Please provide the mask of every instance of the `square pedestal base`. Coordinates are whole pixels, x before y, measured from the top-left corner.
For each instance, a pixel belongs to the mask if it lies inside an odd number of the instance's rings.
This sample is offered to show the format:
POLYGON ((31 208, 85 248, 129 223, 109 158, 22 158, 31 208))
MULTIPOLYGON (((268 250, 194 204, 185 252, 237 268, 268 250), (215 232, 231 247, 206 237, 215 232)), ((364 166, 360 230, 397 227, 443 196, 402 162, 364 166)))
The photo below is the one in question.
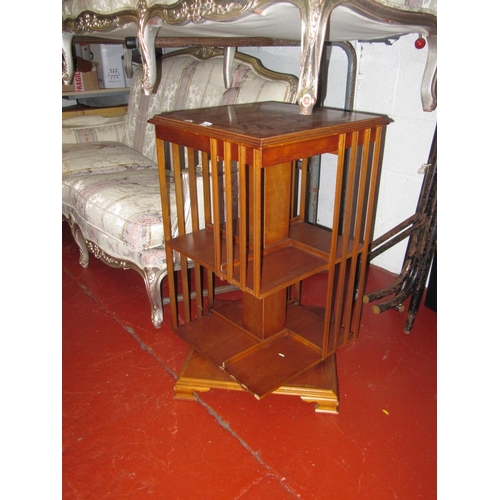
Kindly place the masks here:
MULTIPOLYGON (((336 363, 336 357, 333 355, 302 374, 275 390, 272 394, 299 396, 303 401, 316 403, 315 411, 319 413, 326 413, 337 414, 339 402, 338 395, 338 385, 336 363)), ((195 400, 194 392, 206 392, 211 389, 244 390, 241 385, 234 381, 229 375, 208 359, 191 349, 184 363, 179 378, 174 386, 175 394, 175 399, 184 400, 195 400)))

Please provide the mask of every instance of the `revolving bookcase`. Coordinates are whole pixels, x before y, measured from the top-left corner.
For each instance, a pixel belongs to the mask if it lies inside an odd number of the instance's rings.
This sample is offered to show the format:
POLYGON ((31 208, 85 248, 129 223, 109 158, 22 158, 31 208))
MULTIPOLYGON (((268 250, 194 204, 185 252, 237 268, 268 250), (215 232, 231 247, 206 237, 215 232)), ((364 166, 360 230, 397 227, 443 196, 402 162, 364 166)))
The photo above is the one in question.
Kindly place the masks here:
POLYGON ((176 385, 176 398, 193 398, 193 392, 219 388, 247 390, 259 399, 273 393, 292 394, 317 403, 316 411, 336 413, 338 404, 335 352, 358 337, 369 247, 371 240, 384 129, 390 120, 385 116, 322 108, 309 115, 300 115, 298 105, 273 102, 167 112, 151 119, 156 131, 171 314, 174 331, 192 347, 176 385), (336 180, 333 189, 333 216, 331 229, 307 223, 305 211, 307 191, 305 181, 309 157, 326 153, 336 155, 336 180), (322 304, 307 305, 301 298, 301 286, 309 277, 324 273, 326 285, 322 304), (215 277, 235 286, 240 292, 236 300, 219 300, 214 293, 215 277), (173 208, 168 201, 174 192, 176 201, 173 208), (184 298, 181 307, 177 297, 178 290, 184 298), (165 174, 167 169, 173 170, 173 176, 165 174), (194 300, 188 300, 194 290, 194 300))

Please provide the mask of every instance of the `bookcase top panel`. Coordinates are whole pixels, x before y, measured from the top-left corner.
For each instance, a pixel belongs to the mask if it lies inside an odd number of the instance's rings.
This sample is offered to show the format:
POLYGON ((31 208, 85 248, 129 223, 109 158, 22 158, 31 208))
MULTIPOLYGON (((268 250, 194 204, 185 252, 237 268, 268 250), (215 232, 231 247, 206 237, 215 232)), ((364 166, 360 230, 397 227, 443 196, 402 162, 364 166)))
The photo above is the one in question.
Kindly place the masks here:
POLYGON ((368 113, 351 112, 332 108, 319 108, 310 115, 299 115, 297 104, 268 101, 257 103, 243 104, 167 112, 155 116, 148 121, 161 128, 165 127, 179 131, 238 143, 249 147, 260 148, 282 144, 284 141, 305 140, 309 137, 316 140, 322 136, 336 135, 386 125, 392 121, 387 116, 368 113))

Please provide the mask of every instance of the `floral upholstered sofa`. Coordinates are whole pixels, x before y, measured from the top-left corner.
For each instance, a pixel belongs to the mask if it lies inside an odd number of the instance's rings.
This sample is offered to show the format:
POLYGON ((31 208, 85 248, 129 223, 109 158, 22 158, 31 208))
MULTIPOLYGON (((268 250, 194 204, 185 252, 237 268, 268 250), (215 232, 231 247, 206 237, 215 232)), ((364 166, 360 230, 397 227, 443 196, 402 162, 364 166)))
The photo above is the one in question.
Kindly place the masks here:
MULTIPOLYGON (((82 116, 63 120, 62 133, 62 216, 69 224, 80 251, 80 265, 88 267, 90 252, 112 267, 134 269, 142 275, 151 307, 151 319, 155 327, 160 327, 163 321, 162 280, 167 273, 156 152, 155 129, 147 120, 156 114, 167 111, 272 100, 295 102, 298 80, 293 76, 273 72, 263 67, 257 59, 237 52, 232 67, 232 85, 227 89, 224 83, 224 51, 217 49, 185 49, 165 54, 158 65, 159 80, 155 92, 148 96, 141 91, 142 67, 136 70, 131 85, 127 114, 122 117, 82 116)), ((188 199, 184 205, 185 217, 189 217, 190 206, 188 199)))

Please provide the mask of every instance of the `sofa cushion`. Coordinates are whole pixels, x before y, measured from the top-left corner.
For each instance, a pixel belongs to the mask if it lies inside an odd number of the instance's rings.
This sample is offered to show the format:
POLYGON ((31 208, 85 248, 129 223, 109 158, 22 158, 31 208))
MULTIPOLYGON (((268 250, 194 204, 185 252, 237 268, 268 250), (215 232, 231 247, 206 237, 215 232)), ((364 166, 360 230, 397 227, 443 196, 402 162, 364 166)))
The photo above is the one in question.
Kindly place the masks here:
POLYGON ((85 175, 93 173, 110 173, 124 170, 151 169, 157 170, 156 164, 152 161, 133 149, 119 142, 106 141, 108 142, 101 142, 77 144, 63 144, 62 151, 62 169, 63 177, 69 175, 85 175))
MULTIPOLYGON (((66 218, 74 220, 80 228, 84 237, 92 241, 109 255, 134 263, 142 268, 150 266, 154 263, 157 268, 165 265, 164 239, 161 204, 158 175, 157 169, 144 169, 142 170, 122 171, 98 175, 74 176, 63 177, 62 196, 62 213, 66 218)), ((178 234, 174 186, 172 181, 170 203, 172 208, 171 221, 173 235, 178 234)), ((187 195, 184 204, 184 216, 187 223, 186 231, 191 232, 191 204, 187 195)), ((183 174, 184 190, 188 192, 188 176, 183 174)), ((198 196, 202 196, 202 184, 200 176, 198 184, 198 196)), ((203 206, 199 210, 199 218, 203 221, 203 206)))
POLYGON ((63 178, 63 213, 70 207, 73 214, 76 214, 90 226, 119 241, 134 250, 153 248, 163 245, 163 233, 158 176, 156 170, 132 170, 99 175, 72 177, 63 178))
POLYGON ((62 123, 62 144, 73 144, 104 141, 122 141, 124 131, 126 116, 109 117, 94 115, 84 115, 64 119, 62 123))

